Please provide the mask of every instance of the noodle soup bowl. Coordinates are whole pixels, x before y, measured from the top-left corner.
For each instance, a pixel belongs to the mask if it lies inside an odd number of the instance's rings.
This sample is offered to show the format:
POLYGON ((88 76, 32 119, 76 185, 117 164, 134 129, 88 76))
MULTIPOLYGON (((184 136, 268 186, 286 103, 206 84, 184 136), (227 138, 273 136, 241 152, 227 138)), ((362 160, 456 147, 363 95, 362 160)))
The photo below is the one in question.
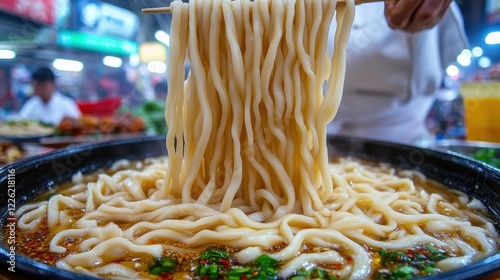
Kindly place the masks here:
MULTIPOLYGON (((33 158, 28 158, 7 166, 0 167, 0 222, 4 225, 0 247, 1 274, 13 279, 25 279, 31 277, 50 279, 94 279, 93 277, 59 269, 33 260, 17 252, 19 244, 12 241, 19 232, 13 225, 18 218, 13 214, 18 208, 58 185, 71 180, 73 176, 81 172, 85 174, 110 167, 114 162, 124 159, 137 160, 164 155, 166 154, 165 137, 148 137, 142 138, 119 140, 78 145, 33 158)), ((328 137, 329 154, 332 158, 339 156, 348 156, 374 162, 383 162, 398 168, 418 171, 450 188, 458 190, 478 199, 485 205, 498 232, 500 228, 500 171, 488 165, 457 153, 439 151, 397 144, 360 139, 341 137, 328 137)), ((497 279, 500 275, 500 251, 496 254, 458 269, 440 273, 427 279, 497 279)), ((48 250, 42 247, 42 252, 48 250)))

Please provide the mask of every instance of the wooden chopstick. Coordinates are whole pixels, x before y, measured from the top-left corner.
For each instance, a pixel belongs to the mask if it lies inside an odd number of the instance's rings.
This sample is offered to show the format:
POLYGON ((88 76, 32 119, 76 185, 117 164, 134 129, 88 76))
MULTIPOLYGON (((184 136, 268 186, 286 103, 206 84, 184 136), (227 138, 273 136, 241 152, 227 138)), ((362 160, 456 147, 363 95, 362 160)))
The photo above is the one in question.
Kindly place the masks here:
MULTIPOLYGON (((142 13, 147 14, 169 13, 171 13, 172 12, 171 7, 157 7, 155 8, 146 8, 142 9, 142 13)), ((395 1, 393 0, 355 0, 355 4, 357 5, 362 4, 376 2, 380 2, 395 1)), ((345 2, 345 0, 339 0, 338 3, 339 4, 344 4, 345 2)))
POLYGON ((142 13, 146 14, 150 14, 167 13, 171 13, 171 7, 157 7, 155 8, 146 8, 142 9, 142 13))

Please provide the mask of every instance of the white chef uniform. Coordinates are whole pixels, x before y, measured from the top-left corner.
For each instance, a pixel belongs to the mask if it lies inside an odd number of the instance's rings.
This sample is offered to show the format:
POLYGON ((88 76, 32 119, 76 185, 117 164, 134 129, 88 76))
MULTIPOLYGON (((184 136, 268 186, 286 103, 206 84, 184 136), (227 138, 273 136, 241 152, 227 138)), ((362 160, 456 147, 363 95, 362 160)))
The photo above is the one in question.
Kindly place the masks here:
POLYGON ((21 119, 42 121, 43 122, 57 126, 64 117, 78 118, 81 113, 75 102, 71 98, 67 97, 56 91, 47 103, 43 102, 40 97, 36 95, 27 100, 19 112, 19 116, 21 119))
MULTIPOLYGON (((440 23, 431 29, 416 33, 393 30, 389 27, 384 16, 384 3, 379 3, 357 5, 355 19, 348 46, 346 75, 344 93, 337 116, 328 128, 329 134, 335 134, 413 144, 426 133, 424 119, 434 98, 434 93, 440 89, 446 69, 468 45, 463 26, 463 22, 458 6, 454 2, 440 23)), ((335 29, 332 25, 330 39, 335 29)), ((330 41, 330 50, 334 42, 330 41)))

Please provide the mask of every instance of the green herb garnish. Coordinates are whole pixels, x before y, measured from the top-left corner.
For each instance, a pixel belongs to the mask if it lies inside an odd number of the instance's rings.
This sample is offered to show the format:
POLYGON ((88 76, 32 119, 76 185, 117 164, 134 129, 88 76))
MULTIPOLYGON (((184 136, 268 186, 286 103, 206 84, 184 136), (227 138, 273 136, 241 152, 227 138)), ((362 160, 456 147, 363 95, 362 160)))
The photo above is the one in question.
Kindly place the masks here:
POLYGON ((234 261, 234 260, 228 252, 215 248, 209 248, 203 252, 200 258, 200 262, 198 266, 195 271, 195 275, 199 276, 203 279, 217 279, 224 275, 226 275, 234 261))
POLYGON ((199 264, 195 271, 195 275, 203 279, 219 279, 226 278, 230 280, 248 280, 252 279, 259 280, 269 280, 278 279, 277 270, 279 264, 278 260, 264 254, 260 256, 251 264, 245 266, 236 264, 233 257, 227 252, 223 250, 215 248, 209 248, 204 252, 203 252, 200 258, 199 264))
POLYGON ((224 258, 228 259, 232 257, 231 256, 228 252, 218 249, 214 248, 209 248, 203 252, 200 258, 203 262, 203 260, 207 260, 210 262, 217 262, 224 258))
POLYGON ((388 251, 384 249, 379 250, 381 269, 380 267, 374 279, 381 280, 411 279, 416 277, 425 276, 436 274, 439 270, 436 266, 437 262, 450 256, 443 250, 438 249, 431 245, 427 245, 421 248, 410 248, 404 252, 398 251, 388 251))
POLYGON ((290 279, 293 280, 313 280, 311 279, 318 280, 325 280, 338 279, 336 278, 338 277, 329 275, 327 271, 321 268, 317 267, 312 267, 314 268, 307 269, 303 268, 297 271, 295 275, 290 279))
POLYGON ((472 155, 473 158, 484 162, 493 166, 497 168, 500 168, 500 154, 499 154, 497 149, 491 148, 481 148, 472 155))
POLYGON ((154 275, 159 275, 165 273, 170 273, 174 271, 177 265, 177 261, 175 259, 168 257, 161 257, 163 258, 156 259, 154 263, 149 265, 148 266, 149 274, 154 275))

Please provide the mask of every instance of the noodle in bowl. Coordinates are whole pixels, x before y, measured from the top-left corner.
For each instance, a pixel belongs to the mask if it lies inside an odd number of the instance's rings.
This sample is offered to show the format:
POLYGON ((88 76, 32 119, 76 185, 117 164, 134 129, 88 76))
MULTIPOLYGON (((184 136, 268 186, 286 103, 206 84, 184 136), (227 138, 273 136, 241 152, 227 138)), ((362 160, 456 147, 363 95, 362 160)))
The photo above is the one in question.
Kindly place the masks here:
MULTIPOLYGON (((497 202, 500 195, 500 175, 498 171, 486 165, 454 153, 446 153, 402 145, 348 138, 333 137, 328 139, 328 146, 331 156, 348 156, 374 162, 383 162, 401 169, 417 170, 430 178, 442 183, 448 187, 462 191, 480 200, 486 205, 494 223, 498 226, 500 222, 500 207, 497 202)), ((29 202, 37 196, 48 191, 55 185, 70 181, 73 176, 79 172, 88 173, 104 168, 110 168, 113 162, 125 159, 130 160, 140 160, 151 157, 157 157, 165 154, 164 138, 143 138, 102 143, 84 145, 21 161, 3 168, 0 180, 0 186, 4 189, 8 188, 7 169, 16 170, 16 195, 18 208, 29 202)), ((90 279, 94 277, 63 270, 37 262, 18 253, 16 257, 16 273, 27 273, 41 277, 56 279, 90 279)), ((439 279, 470 279, 500 269, 500 252, 485 259, 479 260, 461 268, 444 272, 432 278, 439 279)), ((5 225, 9 218, 7 205, 8 197, 7 192, 2 192, 0 196, 3 207, 1 220, 5 225)), ((0 247, 2 263, 6 266, 10 258, 10 246, 4 243, 0 247)))

